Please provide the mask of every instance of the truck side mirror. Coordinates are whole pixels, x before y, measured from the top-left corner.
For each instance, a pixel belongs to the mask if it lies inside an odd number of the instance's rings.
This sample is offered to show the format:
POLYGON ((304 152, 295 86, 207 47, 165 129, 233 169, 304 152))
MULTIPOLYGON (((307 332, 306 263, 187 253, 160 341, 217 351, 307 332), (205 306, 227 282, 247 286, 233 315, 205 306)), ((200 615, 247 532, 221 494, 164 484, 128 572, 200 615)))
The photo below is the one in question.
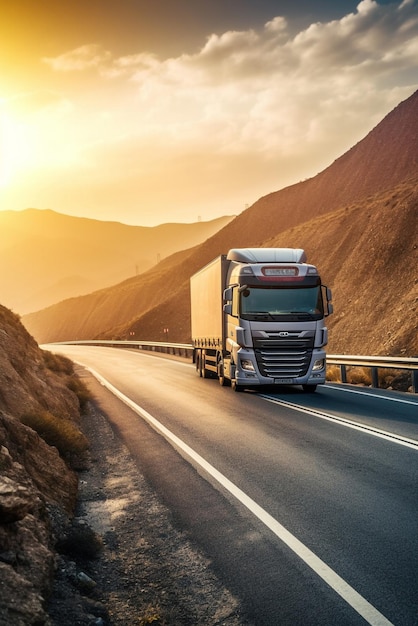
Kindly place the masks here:
POLYGON ((226 302, 231 302, 233 297, 233 291, 231 287, 227 288, 226 288, 223 293, 223 300, 226 302))
POLYGON ((326 301, 326 307, 324 302, 324 312, 325 318, 333 313, 333 304, 331 303, 332 297, 332 292, 330 288, 323 285, 322 288, 323 299, 327 300, 326 301))
POLYGON ((231 315, 232 313, 232 303, 227 303, 223 305, 223 310, 227 315, 231 315))

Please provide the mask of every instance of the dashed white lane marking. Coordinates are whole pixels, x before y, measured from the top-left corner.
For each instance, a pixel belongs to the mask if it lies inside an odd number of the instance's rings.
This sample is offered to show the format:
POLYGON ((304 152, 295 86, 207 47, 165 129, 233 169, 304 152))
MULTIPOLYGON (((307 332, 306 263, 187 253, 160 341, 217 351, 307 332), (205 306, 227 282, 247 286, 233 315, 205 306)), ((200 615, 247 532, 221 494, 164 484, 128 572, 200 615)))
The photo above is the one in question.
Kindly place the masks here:
POLYGON ((134 402, 93 369, 87 368, 97 380, 140 416, 175 447, 179 449, 203 469, 225 489, 241 503, 300 558, 368 623, 372 626, 394 626, 391 622, 343 579, 265 510, 239 488, 148 412, 134 402))

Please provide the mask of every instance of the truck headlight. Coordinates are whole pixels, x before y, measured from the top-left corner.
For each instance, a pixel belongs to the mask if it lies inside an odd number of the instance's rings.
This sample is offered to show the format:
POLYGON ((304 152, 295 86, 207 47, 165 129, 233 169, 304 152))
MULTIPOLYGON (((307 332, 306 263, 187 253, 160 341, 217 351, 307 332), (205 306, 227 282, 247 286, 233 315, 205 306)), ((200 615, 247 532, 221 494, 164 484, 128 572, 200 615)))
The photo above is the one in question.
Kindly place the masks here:
POLYGON ((312 371, 318 371, 324 369, 325 365, 325 360, 323 359, 319 359, 315 361, 313 366, 312 371))
POLYGON ((248 371, 253 371, 254 373, 255 369, 254 366, 251 360, 247 359, 241 359, 240 361, 242 369, 248 371))

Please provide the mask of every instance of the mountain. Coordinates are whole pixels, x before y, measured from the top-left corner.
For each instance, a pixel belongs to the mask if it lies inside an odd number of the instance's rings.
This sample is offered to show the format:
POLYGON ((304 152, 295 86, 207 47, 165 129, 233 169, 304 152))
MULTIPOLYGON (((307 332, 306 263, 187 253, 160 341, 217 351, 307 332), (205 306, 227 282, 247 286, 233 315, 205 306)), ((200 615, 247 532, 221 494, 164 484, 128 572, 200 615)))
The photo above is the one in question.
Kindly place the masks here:
POLYGON ((100 288, 110 286, 124 279, 146 271, 161 259, 177 251, 197 244, 205 240, 234 218, 225 216, 211 221, 188 224, 165 224, 155 227, 131 226, 116 222, 109 222, 68 216, 49 210, 28 209, 23 211, 0 211, 0 266, 8 269, 0 274, 1 303, 21 314, 40 309, 69 297, 89 293, 100 288))
POLYGON ((329 320, 331 331, 330 352, 418 355, 416 325, 417 287, 418 177, 418 91, 392 111, 361 141, 315 177, 265 196, 203 243, 166 259, 146 273, 104 290, 59 304, 24 318, 24 322, 40 342, 99 337, 137 337, 141 339, 165 341, 164 328, 169 328, 169 340, 187 343, 190 339, 189 276, 212 259, 232 247, 263 246, 290 246, 306 248, 310 262, 318 266, 326 284, 333 288, 335 313, 329 320))

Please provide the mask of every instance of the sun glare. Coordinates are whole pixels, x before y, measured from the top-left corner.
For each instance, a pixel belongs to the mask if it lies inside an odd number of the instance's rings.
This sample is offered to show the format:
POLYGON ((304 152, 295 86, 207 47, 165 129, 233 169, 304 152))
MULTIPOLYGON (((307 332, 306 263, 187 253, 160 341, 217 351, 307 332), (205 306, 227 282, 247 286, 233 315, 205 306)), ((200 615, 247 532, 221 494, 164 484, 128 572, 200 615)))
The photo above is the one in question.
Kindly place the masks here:
POLYGON ((24 166, 28 161, 30 157, 30 150, 25 131, 24 125, 19 123, 6 113, 2 112, 0 115, 0 187, 6 187, 24 166))

